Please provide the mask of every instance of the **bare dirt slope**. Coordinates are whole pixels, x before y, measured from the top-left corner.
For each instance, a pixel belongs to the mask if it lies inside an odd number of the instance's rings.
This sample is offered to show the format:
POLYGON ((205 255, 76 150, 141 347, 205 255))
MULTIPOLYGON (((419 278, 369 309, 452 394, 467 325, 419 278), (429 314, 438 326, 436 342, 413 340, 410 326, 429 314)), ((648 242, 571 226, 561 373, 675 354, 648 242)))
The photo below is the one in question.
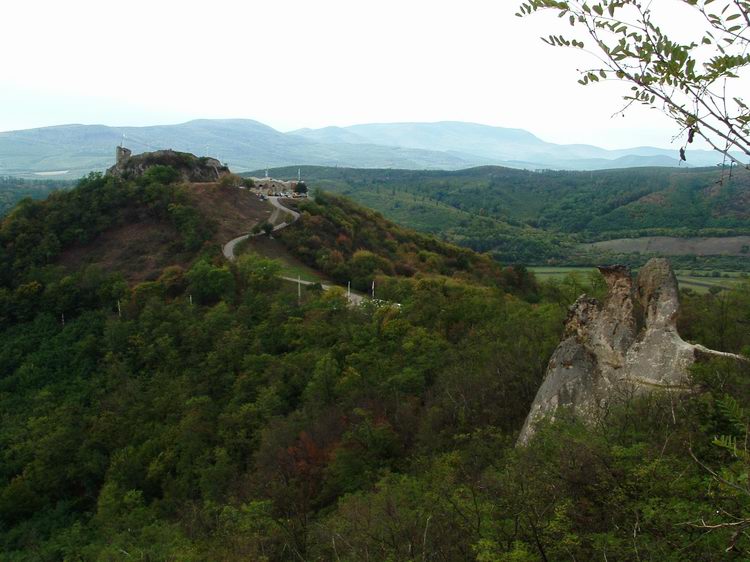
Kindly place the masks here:
MULTIPOLYGON (((91 242, 66 249, 59 257, 58 263, 72 270, 92 264, 105 270, 119 272, 132 284, 157 278, 165 267, 172 265, 188 267, 195 257, 194 253, 185 252, 181 247, 179 234, 170 223, 134 214, 134 218, 126 224, 108 229, 91 242)), ((220 186, 214 183, 197 183, 189 186, 189 198, 205 218, 217 226, 212 240, 219 246, 228 240, 249 231, 255 223, 268 219, 273 209, 267 202, 263 202, 246 190, 220 186)))
POLYGON ((176 242, 179 238, 177 231, 168 223, 151 219, 147 219, 107 230, 90 243, 71 247, 61 253, 57 263, 71 270, 79 269, 88 265, 95 265, 106 271, 114 271, 122 273, 127 280, 133 283, 156 279, 164 268, 169 265, 186 265, 189 261, 189 257, 180 255, 176 242))
POLYGON ((230 187, 223 187, 215 183, 191 183, 190 195, 193 202, 206 217, 216 222, 217 230, 214 238, 216 242, 222 244, 234 237, 248 233, 255 224, 269 219, 274 208, 266 202, 260 201, 257 197, 247 190, 230 187))

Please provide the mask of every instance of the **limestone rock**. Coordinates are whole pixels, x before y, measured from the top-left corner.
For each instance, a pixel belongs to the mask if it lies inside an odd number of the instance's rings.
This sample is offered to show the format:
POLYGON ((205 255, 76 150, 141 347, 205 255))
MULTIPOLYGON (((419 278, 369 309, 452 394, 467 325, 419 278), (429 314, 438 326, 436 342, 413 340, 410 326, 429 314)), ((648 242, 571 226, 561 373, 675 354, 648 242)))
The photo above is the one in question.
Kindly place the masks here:
POLYGON ((116 158, 116 164, 107 170, 107 174, 125 179, 130 179, 142 176, 150 167, 158 165, 170 166, 176 170, 183 181, 194 182, 216 182, 224 175, 230 173, 229 169, 216 159, 207 157, 198 157, 192 154, 170 150, 161 150, 132 156, 131 151, 126 148, 117 147, 116 158))
POLYGON ((620 402, 631 396, 658 389, 671 392, 682 392, 689 389, 689 370, 694 362, 713 356, 739 357, 714 351, 687 343, 679 336, 676 326, 679 305, 677 281, 668 260, 659 258, 650 260, 640 271, 635 283, 626 266, 599 267, 608 285, 608 294, 603 303, 583 295, 572 305, 567 319, 564 337, 550 359, 545 377, 530 410, 518 440, 519 445, 526 444, 534 433, 536 425, 542 418, 553 419, 558 408, 566 407, 585 420, 590 420, 610 404, 620 402))

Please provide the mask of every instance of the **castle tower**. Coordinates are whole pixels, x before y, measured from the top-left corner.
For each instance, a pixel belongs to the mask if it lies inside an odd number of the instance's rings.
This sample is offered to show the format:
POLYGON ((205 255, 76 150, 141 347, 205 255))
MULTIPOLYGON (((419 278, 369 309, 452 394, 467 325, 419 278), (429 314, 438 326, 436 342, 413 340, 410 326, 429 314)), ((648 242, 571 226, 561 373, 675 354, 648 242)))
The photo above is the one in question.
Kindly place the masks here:
POLYGON ((132 152, 130 149, 125 148, 121 146, 116 146, 116 165, 119 166, 123 165, 130 159, 132 152))

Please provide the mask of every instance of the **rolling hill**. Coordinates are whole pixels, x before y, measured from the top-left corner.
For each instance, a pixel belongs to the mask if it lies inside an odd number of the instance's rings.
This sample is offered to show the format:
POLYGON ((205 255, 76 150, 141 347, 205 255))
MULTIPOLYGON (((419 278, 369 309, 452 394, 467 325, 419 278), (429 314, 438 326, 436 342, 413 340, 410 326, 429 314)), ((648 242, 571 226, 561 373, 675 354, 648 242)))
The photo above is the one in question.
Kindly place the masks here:
MULTIPOLYGON (((434 123, 410 123, 364 124, 341 128, 333 127, 292 131, 295 135, 324 143, 348 143, 385 145, 444 152, 466 158, 472 156, 485 158, 493 163, 533 169, 550 169, 587 170, 647 166, 679 166, 677 149, 662 149, 651 147, 638 147, 619 150, 607 150, 593 145, 573 144, 565 145, 546 142, 524 129, 513 129, 461 122, 439 122, 434 123)), ((711 151, 689 151, 690 163, 695 166, 709 166, 719 163, 720 159, 711 151)))
MULTIPOLYGON (((136 152, 170 149, 217 157, 237 171, 246 171, 260 168, 299 165, 341 166, 345 167, 454 170, 486 165, 502 165, 514 168, 588 170, 646 166, 679 166, 676 151, 645 147, 612 151, 588 145, 560 145, 545 142, 527 131, 456 122, 376 124, 301 130, 283 133, 256 121, 241 119, 207 120, 203 119, 180 124, 143 127, 112 127, 101 125, 65 125, 0 133, 0 176, 47 176, 63 179, 75 179, 91 171, 104 170, 112 164, 114 147, 122 143, 136 152)), ((714 165, 720 161, 716 154, 704 151, 690 151, 689 166, 714 165)))
MULTIPOLYGON (((750 234, 750 172, 736 169, 731 175, 712 169, 644 168, 587 172, 549 171, 535 172, 492 166, 453 171, 365 170, 338 168, 306 167, 299 169, 310 187, 342 194, 378 211, 400 224, 438 235, 449 241, 493 254, 504 263, 548 264, 555 263, 594 265, 617 259, 632 262, 627 256, 602 255, 601 250, 616 251, 622 244, 593 246, 586 244, 605 240, 661 236, 682 238, 717 237, 727 241, 727 245, 712 245, 711 255, 730 255, 736 267, 747 261, 745 252, 739 255, 734 248, 742 250, 745 244, 731 238, 750 234)), ((292 167, 270 170, 275 177, 293 177, 299 170, 292 167)))
POLYGON ((112 165, 115 146, 123 143, 136 152, 169 148, 203 155, 210 154, 230 164, 233 169, 241 171, 255 168, 305 163, 335 166, 339 163, 357 167, 448 168, 460 168, 486 162, 481 157, 467 160, 445 153, 427 150, 345 143, 331 144, 318 143, 296 135, 287 135, 252 120, 199 120, 177 125, 142 127, 109 127, 98 125, 69 125, 0 133, 0 175, 19 175, 68 170, 66 177, 76 177, 93 170, 103 170, 112 165))

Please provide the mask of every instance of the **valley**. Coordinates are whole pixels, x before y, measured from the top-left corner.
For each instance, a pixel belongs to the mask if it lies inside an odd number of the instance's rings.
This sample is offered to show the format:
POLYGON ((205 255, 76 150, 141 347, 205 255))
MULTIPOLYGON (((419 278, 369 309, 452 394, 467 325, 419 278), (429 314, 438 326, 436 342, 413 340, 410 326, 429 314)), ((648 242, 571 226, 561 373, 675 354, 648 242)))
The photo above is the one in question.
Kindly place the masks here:
MULTIPOLYGON (((745 170, 728 171, 654 168, 592 172, 534 172, 495 167, 484 167, 452 172, 393 170, 360 170, 337 168, 301 167, 300 171, 313 188, 342 194, 378 211, 397 222, 494 256, 503 263, 520 263, 537 266, 567 266, 622 262, 638 267, 652 255, 670 255, 682 269, 748 271, 750 263, 743 252, 750 232, 750 173, 745 170)), ((291 177, 298 168, 272 169, 278 177, 291 177)))
MULTIPOLYGON (((597 172, 533 172, 495 167, 484 167, 450 172, 335 168, 302 166, 269 170, 277 177, 286 178, 302 173, 312 189, 340 193, 384 214, 398 223, 493 256, 502 263, 544 267, 574 267, 619 262, 639 267, 651 256, 671 256, 677 268, 702 274, 749 271, 750 221, 747 204, 750 197, 750 182, 747 171, 694 170, 640 169, 597 172)), ((215 239, 226 241, 234 233, 247 233, 247 221, 263 219, 253 209, 245 209, 237 193, 214 193, 210 187, 192 191, 219 228, 215 239)), ((15 180, 24 191, 5 191, 7 197, 18 199, 26 193, 34 195, 37 185, 47 190, 71 185, 66 183, 40 184, 31 181, 15 180)), ((692 280, 696 288, 705 289, 706 281, 692 280)), ((261 175, 260 171, 244 175, 261 175)))
MULTIPOLYGON (((667 561, 676 544, 709 559, 732 538, 724 531, 699 538, 681 525, 685 509, 707 515, 735 505, 735 497, 706 496, 711 480, 686 449, 715 465, 722 462, 710 440, 724 428, 721 393, 747 396, 744 364, 698 363, 693 374, 706 391, 664 397, 648 393, 621 404, 613 397, 604 422, 590 426, 564 416, 548 424, 531 416, 557 387, 554 358, 567 354, 578 317, 569 315, 573 302, 590 332, 618 335, 619 317, 611 312, 622 301, 634 318, 627 329, 640 330, 632 298, 676 305, 669 265, 657 260, 641 270, 636 291, 627 269, 544 265, 531 268, 499 257, 544 256, 543 262, 570 260, 581 244, 596 244, 639 221, 680 233, 676 213, 631 213, 630 202, 671 197, 672 190, 690 189, 690 204, 714 209, 695 229, 743 229, 743 184, 726 184, 706 197, 704 175, 686 181, 663 170, 641 171, 635 186, 627 186, 629 174, 594 176, 595 188, 576 175, 527 173, 500 168, 445 172, 305 168, 271 173, 280 178, 303 176, 315 197, 279 200, 260 193, 249 181, 225 172, 215 181, 189 181, 218 171, 215 161, 178 153, 127 156, 109 175, 93 175, 42 200, 24 199, 0 223, 0 512, 0 549, 11 562, 26 562, 29 548, 51 560, 82 554, 93 559, 122 559, 124 552, 147 552, 153 560, 287 560, 291 550, 299 560, 360 560, 363 553, 388 552, 391 559, 411 560, 403 544, 415 544, 420 557, 455 561, 509 553, 533 561, 535 549, 562 560, 571 547, 584 560, 605 541, 609 557, 627 559, 632 550, 633 512, 640 518, 639 551, 667 561), (604 207, 622 219, 602 224, 594 216, 604 207), (658 520, 643 516, 655 500, 661 506, 658 520), (490 255, 470 249, 484 239, 490 255), (519 510, 540 515, 519 521, 519 510), (377 301, 364 297, 375 283, 377 301), (573 534, 580 543, 561 546, 573 534)), ((672 349, 658 343, 669 336, 678 349, 726 359, 748 350, 749 282, 740 272, 677 270, 681 287, 678 335, 650 313, 648 362, 672 349)), ((641 370, 637 344, 628 365, 641 388, 662 382, 641 370)), ((580 377, 575 391, 585 406, 601 388, 580 377)), ((587 373, 585 355, 562 359, 563 372, 587 373)), ((670 389, 685 387, 681 362, 671 369, 670 389)))

